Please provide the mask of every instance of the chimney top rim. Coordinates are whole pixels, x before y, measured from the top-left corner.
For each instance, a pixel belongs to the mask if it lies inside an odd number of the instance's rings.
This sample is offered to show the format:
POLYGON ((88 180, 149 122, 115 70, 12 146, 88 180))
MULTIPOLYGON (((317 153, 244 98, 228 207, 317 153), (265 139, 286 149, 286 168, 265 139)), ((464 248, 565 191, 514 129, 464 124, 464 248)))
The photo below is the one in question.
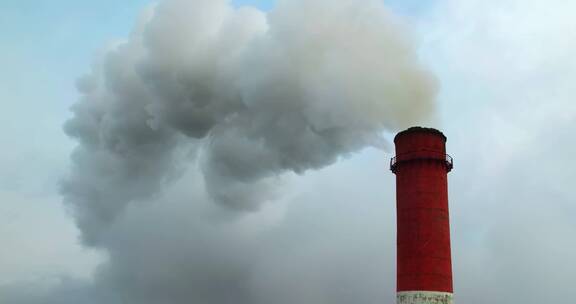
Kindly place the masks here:
POLYGON ((401 136, 410 134, 415 133, 427 133, 431 134, 438 135, 443 138, 444 142, 448 141, 447 140, 447 137, 440 131, 434 128, 423 127, 419 126, 414 126, 400 132, 394 137, 394 143, 401 136))

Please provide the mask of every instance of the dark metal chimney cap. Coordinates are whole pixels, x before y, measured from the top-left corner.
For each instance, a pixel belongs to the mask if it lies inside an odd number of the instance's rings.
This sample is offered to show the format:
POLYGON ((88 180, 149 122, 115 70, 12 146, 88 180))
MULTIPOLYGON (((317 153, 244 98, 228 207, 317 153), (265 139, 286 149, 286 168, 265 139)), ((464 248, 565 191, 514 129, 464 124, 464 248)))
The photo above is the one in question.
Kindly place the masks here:
POLYGON ((394 138, 394 142, 396 142, 397 138, 400 136, 413 133, 428 133, 435 134, 441 136, 444 140, 446 143, 447 139, 447 138, 442 132, 438 130, 433 128, 429 128, 425 127, 415 126, 416 127, 411 127, 405 130, 398 133, 394 138))

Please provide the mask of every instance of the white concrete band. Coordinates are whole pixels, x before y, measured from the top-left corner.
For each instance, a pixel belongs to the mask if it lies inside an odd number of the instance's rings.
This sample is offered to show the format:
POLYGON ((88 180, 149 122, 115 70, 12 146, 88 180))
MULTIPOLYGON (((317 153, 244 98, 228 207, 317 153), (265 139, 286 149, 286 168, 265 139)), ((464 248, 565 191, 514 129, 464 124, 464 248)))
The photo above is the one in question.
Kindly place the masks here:
POLYGON ((421 291, 406 291, 402 292, 397 292, 397 304, 453 304, 453 294, 445 292, 421 291))

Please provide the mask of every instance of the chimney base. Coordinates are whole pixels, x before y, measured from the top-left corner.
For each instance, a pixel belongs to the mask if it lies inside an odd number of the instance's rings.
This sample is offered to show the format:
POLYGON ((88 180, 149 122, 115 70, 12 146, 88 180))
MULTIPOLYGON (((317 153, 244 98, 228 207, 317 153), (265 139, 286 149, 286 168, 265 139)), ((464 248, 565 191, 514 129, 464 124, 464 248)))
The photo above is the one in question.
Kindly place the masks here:
POLYGON ((422 291, 406 291, 402 292, 397 292, 397 304, 453 304, 453 294, 446 292, 422 291))

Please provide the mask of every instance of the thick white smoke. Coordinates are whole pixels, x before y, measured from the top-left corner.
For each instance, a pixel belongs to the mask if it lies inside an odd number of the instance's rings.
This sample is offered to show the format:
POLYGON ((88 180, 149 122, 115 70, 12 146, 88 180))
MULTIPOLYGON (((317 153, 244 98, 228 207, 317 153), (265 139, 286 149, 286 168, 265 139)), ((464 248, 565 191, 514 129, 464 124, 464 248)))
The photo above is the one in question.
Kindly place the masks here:
POLYGON ((209 200, 234 209, 253 210, 276 195, 275 185, 285 172, 301 173, 329 165, 342 156, 368 146, 380 146, 382 131, 394 130, 427 118, 433 109, 435 86, 433 78, 418 62, 414 49, 400 21, 395 19, 378 0, 357 1, 301 0, 281 1, 271 13, 265 13, 253 8, 235 8, 225 0, 168 0, 160 3, 144 15, 128 40, 112 49, 94 67, 92 73, 78 82, 83 98, 73 107, 74 117, 66 123, 66 132, 80 142, 73 156, 73 170, 63 187, 66 200, 76 212, 79 224, 87 241, 97 245, 100 227, 110 224, 130 202, 157 194, 165 183, 178 174, 179 161, 198 162, 209 200))
MULTIPOLYGON (((2 245, 0 271, 0 304, 370 304, 395 302, 395 248, 394 175, 387 170, 387 155, 370 148, 351 159, 297 176, 284 168, 266 178, 225 175, 227 164, 214 171, 215 149, 209 145, 216 133, 232 137, 218 155, 249 141, 207 120, 193 120, 206 134, 187 122, 187 117, 217 117, 206 113, 223 113, 221 103, 212 103, 194 111, 187 110, 199 104, 177 102, 181 95, 192 95, 183 84, 184 75, 206 75, 197 79, 217 79, 233 92, 245 92, 241 104, 253 99, 246 97, 248 83, 263 83, 267 78, 257 73, 279 70, 258 64, 259 54, 234 48, 193 48, 219 36, 207 28, 218 28, 225 16, 236 15, 236 23, 227 27, 233 34, 249 27, 253 30, 227 36, 251 49, 264 49, 274 36, 288 37, 287 30, 278 30, 280 15, 295 38, 306 24, 321 29, 330 16, 342 15, 336 35, 360 23, 373 30, 396 29, 400 41, 405 33, 389 15, 380 27, 365 17, 384 11, 370 0, 286 1, 268 15, 253 9, 236 10, 215 1, 162 2, 143 16, 131 37, 108 52, 94 67, 94 71, 78 83, 84 95, 66 129, 80 144, 73 161, 74 169, 64 188, 68 205, 74 209, 84 237, 103 254, 103 261, 89 278, 61 278, 53 257, 65 241, 48 237, 60 229, 45 226, 44 221, 11 227, 11 214, 2 217, 2 245), (207 194, 207 175, 226 186, 219 190, 244 193, 245 200, 226 205, 212 192, 207 194), (12 277, 14 267, 2 268, 12 261, 38 269, 22 281, 12 277), (191 70, 191 58, 213 58, 218 54, 230 71, 245 70, 241 78, 237 71, 215 74, 214 61, 195 60, 191 70), (235 211, 255 207, 265 199, 275 200, 251 212, 235 211), (196 39, 182 37, 201 31, 212 33, 196 39), (279 192, 277 181, 284 182, 279 192)), ((571 15, 576 8, 576 2, 561 0, 451 0, 443 1, 401 1, 400 10, 417 2, 410 12, 423 34, 422 53, 443 82, 441 109, 449 152, 458 162, 449 178, 455 292, 458 303, 530 304, 574 302, 573 289, 576 271, 576 211, 574 183, 576 176, 576 145, 570 140, 576 132, 573 80, 576 76, 576 40, 565 38, 576 29, 576 20, 571 15)), ((399 60, 390 53, 395 43, 388 47, 364 48, 363 55, 349 60, 361 62, 373 58, 376 65, 399 60)), ((333 107, 313 114, 315 126, 358 117, 333 107)), ((313 106, 337 105, 349 109, 368 99, 343 99, 340 86, 335 98, 314 99, 313 106)), ((30 153, 38 154, 36 137, 6 124, 17 153, 20 140, 34 143, 30 153)), ((315 68, 301 78, 308 88, 328 87, 315 68), (316 87, 307 84, 316 78, 316 87)), ((335 73, 337 65, 323 76, 327 79, 350 77, 351 82, 363 85, 364 73, 335 73)), ((365 37, 349 34, 334 53, 355 47, 365 37)), ((19 116, 8 104, 4 112, 19 119, 24 130, 30 129, 30 112, 19 116)), ((397 128, 404 122, 386 114, 382 130, 397 128)), ((27 188, 28 179, 5 173, 6 179, 27 188)), ((5 70, 7 77, 26 74, 27 68, 15 61, 18 71, 5 70)), ((4 192, 0 208, 21 203, 4 192)), ((238 109, 215 120, 228 122, 242 111, 238 109)), ((82 259, 63 254, 58 258, 77 265, 82 259)), ((22 171, 38 171, 37 162, 23 164, 22 171)), ((46 94, 32 79, 22 85, 46 94)), ((373 91, 361 87, 355 94, 373 97, 373 91)), ((43 202, 26 194, 29 207, 43 202)), ((40 51, 30 62, 47 57, 40 51)), ((381 105, 398 99, 379 98, 381 105)), ((366 119, 381 114, 367 110, 366 119)), ((51 141, 50 132, 36 133, 51 141)), ((43 209, 39 205, 29 212, 39 214, 43 209)), ((317 41, 334 43, 334 36, 317 41)), ((260 164, 263 153, 250 162, 260 164)), ((308 52, 320 52, 312 43, 308 52)), ((219 96, 234 95, 222 89, 219 96)), ((359 63, 365 73, 374 72, 359 63)), ((408 100, 406 108, 418 105, 408 100)))

